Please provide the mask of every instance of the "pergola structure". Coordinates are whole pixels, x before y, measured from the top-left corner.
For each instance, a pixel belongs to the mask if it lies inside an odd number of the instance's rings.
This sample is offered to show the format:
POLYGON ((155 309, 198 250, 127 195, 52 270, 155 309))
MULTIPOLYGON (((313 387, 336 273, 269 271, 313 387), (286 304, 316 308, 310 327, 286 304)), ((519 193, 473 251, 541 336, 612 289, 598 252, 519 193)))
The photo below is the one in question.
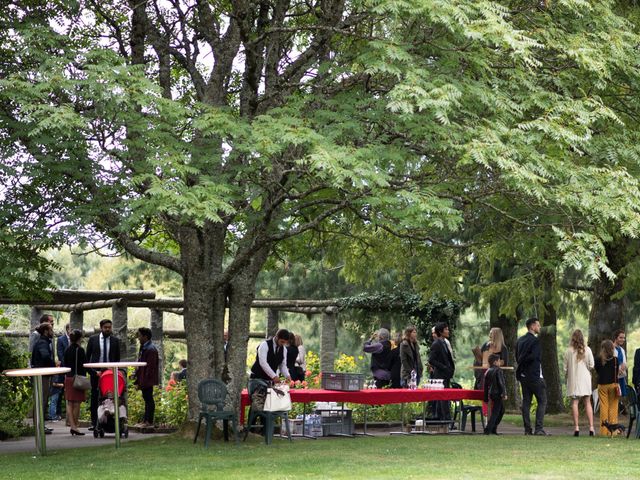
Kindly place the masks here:
MULTIPOLYGON (((71 328, 84 330, 84 312, 88 310, 111 308, 112 312, 113 332, 119 338, 128 357, 136 358, 136 347, 128 345, 128 308, 148 308, 150 313, 150 327, 162 360, 163 356, 163 338, 185 338, 185 331, 165 330, 163 326, 163 313, 169 312, 181 315, 184 309, 184 300, 180 298, 157 298, 154 291, 108 290, 97 291, 79 290, 47 290, 46 298, 27 300, 18 300, 0 297, 0 304, 22 304, 31 305, 30 332, 0 331, 0 335, 9 336, 27 336, 39 323, 42 314, 46 311, 55 311, 68 312, 71 328)), ((267 309, 267 324, 264 332, 251 332, 250 337, 265 338, 274 334, 278 328, 280 311, 308 314, 322 314, 321 331, 320 363, 322 371, 331 371, 333 366, 336 342, 336 324, 339 307, 336 300, 296 300, 274 299, 255 299, 252 304, 252 308, 267 309)), ((162 363, 158 371, 163 372, 162 363)))

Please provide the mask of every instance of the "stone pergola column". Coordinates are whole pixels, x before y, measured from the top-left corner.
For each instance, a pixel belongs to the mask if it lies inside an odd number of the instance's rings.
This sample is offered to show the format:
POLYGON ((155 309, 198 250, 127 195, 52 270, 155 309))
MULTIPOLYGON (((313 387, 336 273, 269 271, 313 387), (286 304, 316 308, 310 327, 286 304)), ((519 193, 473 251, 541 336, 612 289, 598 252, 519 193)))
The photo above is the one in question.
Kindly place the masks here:
POLYGON ((121 361, 137 358, 135 352, 135 344, 130 351, 129 344, 127 336, 128 332, 128 315, 126 303, 112 305, 112 319, 113 333, 121 342, 121 361))
POLYGON ((165 383, 163 381, 164 377, 163 373, 164 371, 164 362, 163 339, 164 335, 163 328, 163 311, 156 309, 150 309, 150 326, 152 334, 152 340, 158 351, 159 362, 158 367, 158 371, 159 381, 161 385, 165 383))
POLYGON ((40 323, 40 319, 44 312, 40 308, 33 306, 35 307, 31 307, 30 326, 30 332, 34 330, 40 323))
POLYGON ((279 328, 279 310, 268 308, 267 311, 267 319, 266 338, 274 336, 279 328))
POLYGON ((321 326, 320 366, 321 372, 331 372, 334 370, 334 366, 336 342, 336 331, 337 309, 327 308, 322 315, 321 326))
MULTIPOLYGON (((83 330, 84 317, 83 314, 84 312, 81 310, 74 310, 70 312, 69 319, 70 327, 72 331, 76 329, 83 330)), ((89 332, 89 335, 93 334, 93 332, 89 332)))

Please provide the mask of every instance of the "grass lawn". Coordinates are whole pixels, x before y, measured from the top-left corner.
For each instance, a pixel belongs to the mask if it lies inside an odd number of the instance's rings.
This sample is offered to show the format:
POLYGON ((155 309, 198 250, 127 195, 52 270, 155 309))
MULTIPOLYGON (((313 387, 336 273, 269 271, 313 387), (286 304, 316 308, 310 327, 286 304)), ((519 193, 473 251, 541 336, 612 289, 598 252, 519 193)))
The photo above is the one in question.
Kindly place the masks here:
POLYGON ((0 479, 74 479, 197 479, 202 478, 221 479, 258 479, 267 475, 280 479, 317 478, 330 479, 397 478, 505 478, 509 479, 566 478, 635 478, 640 470, 640 442, 635 440, 562 436, 536 437, 510 435, 486 437, 482 435, 396 436, 321 439, 317 440, 296 439, 292 444, 276 438, 271 446, 267 446, 256 436, 238 447, 215 440, 206 451, 201 441, 194 446, 189 439, 177 435, 134 442, 123 442, 122 448, 85 448, 73 450, 48 450, 48 457, 37 457, 32 454, 0 454, 0 479))

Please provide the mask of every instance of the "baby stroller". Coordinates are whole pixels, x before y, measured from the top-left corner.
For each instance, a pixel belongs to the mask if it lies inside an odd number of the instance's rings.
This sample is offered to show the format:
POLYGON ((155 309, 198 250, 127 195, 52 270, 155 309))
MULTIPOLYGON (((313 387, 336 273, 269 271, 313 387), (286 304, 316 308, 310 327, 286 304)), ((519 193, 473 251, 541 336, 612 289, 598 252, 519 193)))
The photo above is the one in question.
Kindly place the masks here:
MULTIPOLYGON (((97 425, 93 432, 95 438, 99 437, 103 438, 106 433, 115 433, 115 410, 114 395, 113 374, 112 370, 105 370, 100 374, 99 383, 99 403, 97 412, 98 416, 98 420, 97 425)), ((118 370, 119 423, 120 437, 128 438, 127 414, 126 399, 126 379, 124 374, 118 370)))

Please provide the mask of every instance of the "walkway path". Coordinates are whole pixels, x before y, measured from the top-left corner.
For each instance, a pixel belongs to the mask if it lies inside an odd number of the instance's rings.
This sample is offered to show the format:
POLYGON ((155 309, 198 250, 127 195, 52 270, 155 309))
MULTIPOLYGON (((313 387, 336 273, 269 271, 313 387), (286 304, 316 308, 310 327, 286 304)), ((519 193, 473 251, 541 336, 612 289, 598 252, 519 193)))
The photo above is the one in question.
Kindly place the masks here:
MULTIPOLYGON (((56 422, 47 422, 46 425, 53 429, 53 433, 46 436, 46 442, 47 452, 54 451, 60 449, 79 448, 106 445, 115 446, 114 434, 105 434, 105 438, 93 438, 93 432, 88 432, 87 428, 79 429, 87 435, 83 436, 71 436, 69 428, 65 426, 65 420, 56 422)), ((0 455, 9 453, 24 452, 36 452, 35 441, 35 437, 22 437, 18 439, 12 439, 0 442, 0 455)), ((140 433, 130 427, 128 439, 121 439, 122 443, 166 435, 165 433, 140 433)))

